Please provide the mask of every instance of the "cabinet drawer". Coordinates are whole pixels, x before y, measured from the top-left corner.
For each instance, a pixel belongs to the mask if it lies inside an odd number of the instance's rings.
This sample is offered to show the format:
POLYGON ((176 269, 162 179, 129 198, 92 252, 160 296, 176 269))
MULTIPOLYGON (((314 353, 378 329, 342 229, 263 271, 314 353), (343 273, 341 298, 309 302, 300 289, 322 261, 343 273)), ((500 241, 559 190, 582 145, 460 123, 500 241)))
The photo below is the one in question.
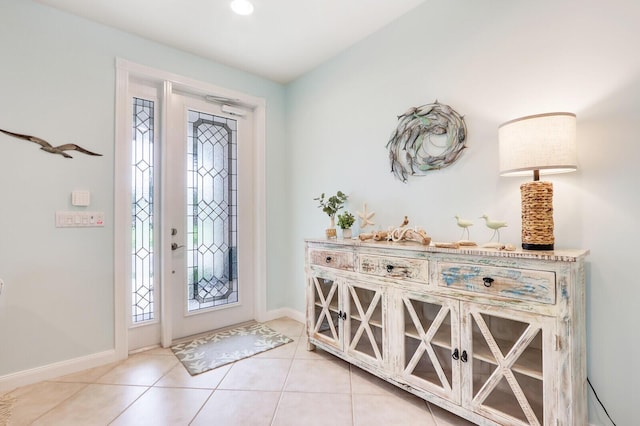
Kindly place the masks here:
POLYGON ((522 269, 484 266, 443 262, 439 262, 437 267, 438 279, 438 285, 446 287, 514 299, 531 301, 548 304, 554 304, 556 297, 554 272, 522 269))
POLYGON ((364 254, 359 256, 359 272, 383 277, 396 278, 428 283, 428 261, 425 259, 416 259, 370 255, 364 254))
POLYGON ((310 250, 309 257, 310 264, 320 266, 353 271, 354 269, 354 256, 352 252, 335 251, 327 250, 310 250))

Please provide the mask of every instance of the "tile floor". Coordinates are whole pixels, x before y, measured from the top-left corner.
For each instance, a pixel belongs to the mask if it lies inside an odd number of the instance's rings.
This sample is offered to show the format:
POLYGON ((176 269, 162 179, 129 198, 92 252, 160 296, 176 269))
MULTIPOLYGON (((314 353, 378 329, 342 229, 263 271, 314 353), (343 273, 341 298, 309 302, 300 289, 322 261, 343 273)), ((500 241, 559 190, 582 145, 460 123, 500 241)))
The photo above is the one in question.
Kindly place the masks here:
POLYGON ((292 343, 193 377, 189 375, 169 349, 155 349, 130 356, 127 360, 17 389, 11 392, 16 399, 9 425, 239 425, 309 425, 454 426, 471 424, 400 389, 386 383, 320 350, 306 351, 306 337, 301 323, 284 317, 267 323, 270 327, 294 339, 292 343))

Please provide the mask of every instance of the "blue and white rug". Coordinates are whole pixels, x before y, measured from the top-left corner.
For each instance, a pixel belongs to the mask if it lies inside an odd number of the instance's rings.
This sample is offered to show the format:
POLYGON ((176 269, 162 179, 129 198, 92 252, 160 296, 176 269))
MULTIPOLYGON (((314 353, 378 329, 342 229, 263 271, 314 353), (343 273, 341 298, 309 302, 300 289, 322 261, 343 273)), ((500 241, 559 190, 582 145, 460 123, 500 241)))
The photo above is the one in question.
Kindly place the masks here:
POLYGON ((225 331, 218 332, 195 339, 189 342, 175 345, 170 348, 192 376, 214 369, 218 367, 277 347, 294 341, 292 339, 275 331, 263 324, 258 323, 244 326, 225 331))

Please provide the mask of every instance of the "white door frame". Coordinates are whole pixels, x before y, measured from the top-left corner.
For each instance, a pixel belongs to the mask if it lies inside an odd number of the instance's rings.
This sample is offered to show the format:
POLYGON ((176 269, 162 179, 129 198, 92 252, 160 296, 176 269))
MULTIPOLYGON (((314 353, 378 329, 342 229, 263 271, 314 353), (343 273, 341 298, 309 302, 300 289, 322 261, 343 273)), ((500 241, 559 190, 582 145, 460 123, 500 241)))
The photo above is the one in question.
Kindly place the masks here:
MULTIPOLYGON (((129 82, 132 77, 152 82, 162 88, 164 100, 161 104, 161 123, 160 132, 161 150, 165 147, 164 139, 166 134, 167 116, 169 109, 166 101, 174 86, 178 86, 182 90, 211 95, 231 99, 253 110, 254 170, 253 179, 254 191, 252 215, 252 222, 254 233, 253 245, 254 271, 252 279, 254 284, 254 313, 256 321, 262 321, 266 319, 266 154, 266 103, 265 99, 202 82, 117 58, 116 63, 116 95, 114 183, 114 314, 115 349, 118 358, 126 358, 128 354, 128 328, 129 322, 126 313, 130 304, 129 281, 131 275, 129 258, 130 248, 130 235, 128 231, 131 219, 130 200, 131 165, 130 156, 131 129, 127 125, 126 115, 129 108, 129 82)), ((166 348, 171 342, 171 324, 169 312, 171 308, 166 301, 166 282, 170 279, 162 274, 160 278, 160 304, 161 320, 161 345, 166 348)), ((170 226, 161 214, 160 223, 161 235, 160 246, 161 266, 171 261, 171 236, 167 230, 170 226)), ((165 167, 166 155, 161 158, 163 168, 165 167)), ((165 187, 164 182, 160 180, 161 189, 165 187)))

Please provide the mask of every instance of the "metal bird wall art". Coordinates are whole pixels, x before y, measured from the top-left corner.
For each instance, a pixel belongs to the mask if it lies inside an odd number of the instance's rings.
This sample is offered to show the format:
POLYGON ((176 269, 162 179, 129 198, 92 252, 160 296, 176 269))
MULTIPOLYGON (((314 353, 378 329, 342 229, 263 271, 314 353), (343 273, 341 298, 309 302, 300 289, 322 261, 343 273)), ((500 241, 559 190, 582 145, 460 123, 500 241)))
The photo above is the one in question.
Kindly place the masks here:
POLYGON ((397 127, 392 133, 386 146, 389 152, 391 170, 397 179, 406 182, 409 176, 424 175, 429 171, 441 169, 450 165, 458 159, 466 147, 467 130, 464 118, 449 106, 439 103, 436 99, 435 103, 410 108, 403 114, 398 117, 399 122, 397 127))
POLYGON ((55 147, 45 140, 38 137, 22 134, 11 132, 6 130, 0 129, 0 132, 10 136, 39 144, 42 150, 49 153, 61 155, 66 158, 74 158, 64 151, 76 151, 93 156, 102 156, 102 154, 89 151, 75 144, 65 144, 55 147))

